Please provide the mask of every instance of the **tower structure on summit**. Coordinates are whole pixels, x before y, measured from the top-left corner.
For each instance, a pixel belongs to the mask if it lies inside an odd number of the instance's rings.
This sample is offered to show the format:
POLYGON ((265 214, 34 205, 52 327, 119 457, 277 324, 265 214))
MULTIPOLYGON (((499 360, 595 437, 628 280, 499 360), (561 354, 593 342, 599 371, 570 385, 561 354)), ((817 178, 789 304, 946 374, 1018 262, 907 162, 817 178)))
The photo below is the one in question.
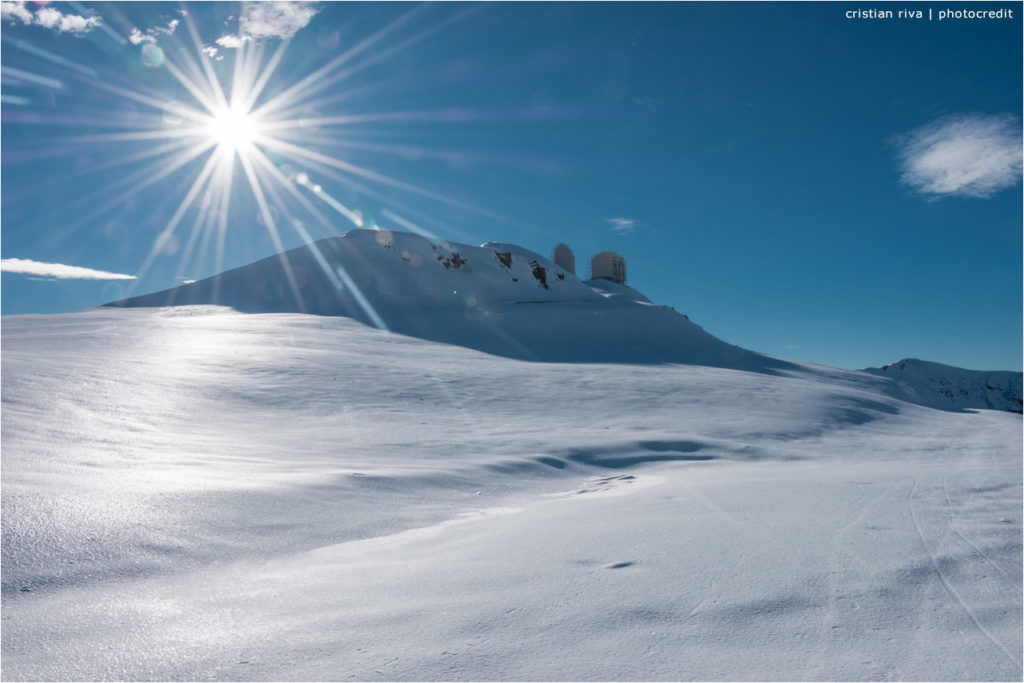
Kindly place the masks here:
POLYGON ((591 261, 591 274, 590 279, 598 279, 609 280, 616 283, 625 285, 626 281, 626 266, 624 258, 615 252, 609 251, 604 251, 595 255, 591 261))
POLYGON ((553 260, 555 264, 572 274, 575 275, 575 258, 573 253, 569 246, 563 243, 559 243, 554 249, 553 256, 553 260))

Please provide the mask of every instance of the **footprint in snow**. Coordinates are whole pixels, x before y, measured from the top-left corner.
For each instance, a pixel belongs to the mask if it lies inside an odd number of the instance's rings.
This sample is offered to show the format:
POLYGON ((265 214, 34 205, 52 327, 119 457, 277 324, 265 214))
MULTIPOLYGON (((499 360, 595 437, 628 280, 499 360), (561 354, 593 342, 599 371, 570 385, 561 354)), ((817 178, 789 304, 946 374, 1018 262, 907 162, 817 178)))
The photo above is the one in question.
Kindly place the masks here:
POLYGON ((608 496, 618 496, 630 494, 660 483, 664 481, 664 477, 652 475, 614 475, 593 478, 586 480, 580 488, 550 495, 556 497, 570 497, 577 498, 582 494, 593 494, 593 496, 587 496, 587 499, 608 496))
POLYGON ((594 478, 586 481, 584 487, 574 492, 576 494, 583 494, 610 490, 626 484, 632 483, 637 478, 633 475, 621 475, 617 476, 609 476, 594 478))

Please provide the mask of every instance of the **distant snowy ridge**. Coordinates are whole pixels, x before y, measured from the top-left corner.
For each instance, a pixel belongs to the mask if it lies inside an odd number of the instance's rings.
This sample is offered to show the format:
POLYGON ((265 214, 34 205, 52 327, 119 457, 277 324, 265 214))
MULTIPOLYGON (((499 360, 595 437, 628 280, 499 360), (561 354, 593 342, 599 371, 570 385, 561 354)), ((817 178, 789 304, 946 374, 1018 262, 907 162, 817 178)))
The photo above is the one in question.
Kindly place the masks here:
MULTIPOLYGON (((467 347, 500 356, 546 362, 599 363, 678 363, 771 373, 796 370, 798 365, 733 346, 715 337, 672 308, 655 304, 634 288, 604 280, 584 281, 536 253, 510 243, 490 242, 475 246, 430 239, 412 233, 360 229, 299 247, 224 273, 163 291, 114 302, 107 306, 144 307, 219 305, 248 313, 299 313, 347 317, 403 335, 467 347)), ((882 368, 870 368, 865 372, 892 380, 890 394, 903 400, 943 409, 994 409, 1021 412, 1021 373, 972 371, 908 358, 882 368)))
POLYGON ((216 304, 251 313, 303 313, 348 317, 401 334, 463 346, 506 357, 555 362, 682 363, 760 371, 790 368, 792 364, 724 343, 669 307, 654 304, 633 288, 605 281, 585 282, 536 253, 512 244, 490 242, 478 247, 428 239, 420 235, 382 230, 353 230, 338 237, 320 240, 206 279, 159 292, 107 304, 122 307, 149 307, 216 304))
POLYGON ((894 379, 903 397, 914 402, 941 408, 965 409, 970 408, 984 408, 1022 413, 1022 373, 1007 371, 975 371, 912 358, 908 358, 877 368, 866 368, 865 372, 894 379))

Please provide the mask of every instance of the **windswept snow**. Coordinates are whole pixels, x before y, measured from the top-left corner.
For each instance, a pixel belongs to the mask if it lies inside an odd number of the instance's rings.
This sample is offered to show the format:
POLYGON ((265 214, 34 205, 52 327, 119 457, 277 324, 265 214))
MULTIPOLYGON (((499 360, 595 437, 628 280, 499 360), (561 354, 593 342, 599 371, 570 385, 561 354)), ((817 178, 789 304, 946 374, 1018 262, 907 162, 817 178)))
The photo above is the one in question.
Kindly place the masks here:
MULTIPOLYGON (((279 313, 249 316, 222 307, 184 306, 4 318, 2 364, 3 679, 408 680, 1019 680, 1021 676, 1021 417, 998 410, 940 410, 906 401, 887 376, 789 363, 758 372, 695 364, 537 363, 376 330, 349 318, 279 313)), ((530 285, 530 295, 572 306, 605 305, 660 310, 627 293, 565 281, 565 290, 530 285)), ((517 304, 518 292, 498 307, 510 331, 509 310, 543 311, 560 304, 517 304)), ((531 328, 523 336, 541 350, 556 347, 531 328)), ((345 264, 352 281, 369 286, 356 261, 345 264)), ((532 259, 513 252, 512 272, 524 272, 532 259)), ((480 266, 488 250, 464 253, 470 267, 480 266)), ((221 293, 244 292, 224 276, 221 293)), ((438 320, 457 320, 455 302, 438 320)), ((381 305, 389 325, 401 316, 381 305)))

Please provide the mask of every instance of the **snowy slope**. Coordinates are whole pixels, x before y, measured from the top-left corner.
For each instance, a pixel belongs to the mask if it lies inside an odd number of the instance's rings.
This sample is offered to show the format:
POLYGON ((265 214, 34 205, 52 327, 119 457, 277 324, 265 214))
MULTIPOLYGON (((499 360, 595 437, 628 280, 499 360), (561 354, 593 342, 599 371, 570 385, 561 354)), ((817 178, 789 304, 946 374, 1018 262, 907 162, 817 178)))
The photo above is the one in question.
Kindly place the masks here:
POLYGON ((1022 373, 1002 371, 974 371, 936 363, 909 358, 878 368, 867 368, 865 372, 891 378, 897 382, 899 394, 909 400, 947 409, 987 408, 1022 413, 1022 373))
POLYGON ((5 680, 1021 680, 1021 417, 1004 411, 951 412, 910 404, 889 392, 890 380, 867 373, 799 365, 771 374, 692 365, 534 363, 383 332, 346 318, 289 314, 246 315, 215 306, 154 309, 99 309, 71 315, 4 317, 2 332, 2 675, 5 680))
POLYGON ((421 236, 404 232, 353 230, 339 237, 325 239, 195 283, 110 304, 124 307, 217 304, 245 312, 271 313, 296 312, 348 317, 401 334, 459 345, 511 358, 563 362, 688 363, 763 371, 792 367, 787 362, 757 354, 723 342, 669 307, 655 305, 634 289, 609 282, 584 282, 540 255, 512 244, 488 243, 480 247, 429 240, 421 236))

